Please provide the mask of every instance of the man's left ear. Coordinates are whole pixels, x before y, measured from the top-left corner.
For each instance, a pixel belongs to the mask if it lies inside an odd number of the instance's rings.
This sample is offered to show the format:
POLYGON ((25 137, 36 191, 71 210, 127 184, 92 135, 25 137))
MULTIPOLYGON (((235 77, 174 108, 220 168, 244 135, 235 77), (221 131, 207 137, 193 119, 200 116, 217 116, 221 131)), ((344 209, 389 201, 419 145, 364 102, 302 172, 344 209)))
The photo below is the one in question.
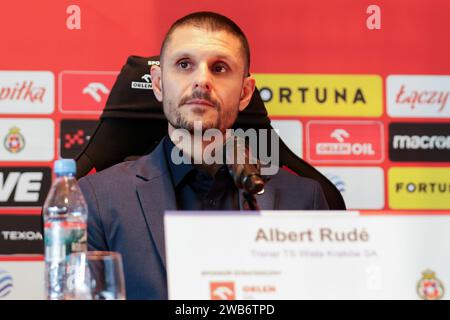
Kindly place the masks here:
POLYGON ((244 79, 243 87, 242 88, 239 106, 239 112, 242 112, 249 104, 255 89, 255 79, 251 76, 249 76, 244 79))

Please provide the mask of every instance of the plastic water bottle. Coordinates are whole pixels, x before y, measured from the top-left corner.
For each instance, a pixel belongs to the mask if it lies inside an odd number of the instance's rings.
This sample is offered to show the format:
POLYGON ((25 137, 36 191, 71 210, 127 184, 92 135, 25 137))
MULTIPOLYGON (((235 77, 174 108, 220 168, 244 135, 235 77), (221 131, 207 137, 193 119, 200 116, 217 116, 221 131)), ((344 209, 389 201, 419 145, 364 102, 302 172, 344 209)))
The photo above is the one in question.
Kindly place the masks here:
POLYGON ((64 159, 55 161, 54 168, 56 178, 46 199, 43 209, 44 218, 45 262, 45 279, 46 299, 59 300, 64 298, 64 286, 66 279, 66 263, 68 255, 74 252, 87 251, 87 206, 82 193, 75 178, 76 170, 76 162, 72 159, 64 159))

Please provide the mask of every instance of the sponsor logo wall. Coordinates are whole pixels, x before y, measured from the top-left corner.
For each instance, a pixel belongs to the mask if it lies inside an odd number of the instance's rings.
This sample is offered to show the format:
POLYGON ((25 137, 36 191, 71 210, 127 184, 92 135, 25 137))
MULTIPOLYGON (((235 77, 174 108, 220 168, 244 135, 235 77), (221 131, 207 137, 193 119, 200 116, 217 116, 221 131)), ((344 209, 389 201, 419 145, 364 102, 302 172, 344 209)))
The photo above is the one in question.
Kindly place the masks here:
MULTIPOLYGON (((274 127, 293 152, 318 168, 340 189, 349 209, 392 210, 450 211, 448 197, 450 161, 450 70, 437 72, 444 63, 431 58, 438 50, 429 51, 413 61, 401 57, 399 70, 386 62, 404 55, 393 51, 387 57, 380 49, 374 48, 384 60, 361 59, 330 57, 325 61, 322 47, 312 56, 299 57, 297 45, 289 42, 290 50, 279 50, 279 45, 271 46, 267 38, 255 38, 263 25, 250 21, 246 26, 253 50, 252 71, 274 127)), ((1 59, 0 78, 0 218, 13 220, 17 227, 8 229, 8 241, 40 241, 37 231, 41 226, 35 217, 40 217, 42 204, 51 185, 53 161, 61 157, 74 158, 89 140, 119 72, 129 54, 151 55, 158 54, 160 43, 149 41, 149 31, 160 40, 167 26, 156 26, 157 20, 149 17, 133 18, 132 23, 141 24, 140 33, 129 37, 121 36, 117 47, 117 36, 126 29, 130 21, 115 21, 119 17, 126 19, 118 6, 100 1, 83 7, 84 15, 102 4, 107 5, 112 15, 99 22, 101 37, 87 24, 84 30, 52 30, 51 35, 34 39, 24 38, 19 29, 15 33, 16 43, 11 43, 16 58, 1 59), (80 37, 79 48, 61 45, 62 54, 54 52, 54 41, 65 41, 77 32, 80 37), (31 52, 37 48, 41 51, 37 58, 20 59, 22 52, 31 52), (24 227, 15 217, 30 217, 30 226, 24 227), (23 239, 29 236, 35 240, 11 240, 14 236, 23 239), (117 22, 117 28, 110 28, 110 21, 117 22), (148 29, 149 19, 156 25, 148 29), (105 57, 103 46, 109 51, 105 57), (114 44, 114 51, 108 45, 114 44)), ((332 36, 340 45, 336 50, 359 47, 363 41, 358 32, 346 34, 339 30, 332 36)), ((309 20, 303 20, 305 33, 300 47, 305 48, 323 38, 309 20)), ((151 90, 151 74, 143 74, 130 80, 130 87, 138 91, 151 90)), ((186 7, 170 6, 172 12, 164 23, 169 23, 186 12, 186 7)), ((298 39, 298 28, 289 28, 282 34, 285 40, 298 39)), ((51 6, 44 14, 52 28, 58 16, 51 6)), ((381 36, 386 44, 397 42, 397 36, 386 31, 381 36)), ((234 18, 238 22, 249 21, 238 4, 234 18)), ((293 12, 303 11, 303 1, 289 3, 293 12)), ((287 25, 298 25, 298 16, 285 17, 287 25)), ((402 10, 412 4, 406 2, 393 6, 402 10)), ((354 12, 356 5, 345 6, 345 12, 354 12)), ((411 45, 422 48, 423 42, 419 39, 411 45)), ((270 6, 260 6, 258 10, 271 12, 270 6)), ((323 19, 333 19, 339 15, 333 11, 333 16, 328 15, 323 19)), ((441 37, 430 34, 430 38, 440 42, 441 37)), ((9 49, 0 54, 10 57, 9 49)), ((147 6, 148 1, 138 0, 140 4, 147 6)), ((439 30, 448 30, 443 23, 439 30)), ((232 8, 237 4, 226 4, 232 8)))
POLYGON ((318 74, 256 74, 257 83, 275 127, 284 122, 300 121, 302 125, 301 132, 284 136, 280 134, 282 138, 301 143, 303 158, 315 166, 331 180, 342 193, 348 209, 371 210, 419 210, 423 212, 439 210, 450 211, 448 192, 450 185, 450 128, 449 111, 450 76, 416 75, 382 75, 318 74))

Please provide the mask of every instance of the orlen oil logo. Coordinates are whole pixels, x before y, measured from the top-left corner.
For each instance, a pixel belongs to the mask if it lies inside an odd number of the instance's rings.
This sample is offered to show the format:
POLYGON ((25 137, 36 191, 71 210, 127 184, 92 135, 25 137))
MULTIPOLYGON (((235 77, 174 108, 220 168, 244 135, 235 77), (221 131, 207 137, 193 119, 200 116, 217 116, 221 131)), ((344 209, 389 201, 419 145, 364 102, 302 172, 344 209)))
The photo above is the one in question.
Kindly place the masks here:
POLYGON ((388 172, 389 205, 391 209, 441 209, 450 210, 450 167, 392 167, 388 172))
POLYGON ((47 167, 2 167, 0 170, 0 207, 39 207, 43 205, 46 196, 50 188, 51 182, 51 169, 47 167))
POLYGON ((51 114, 54 110, 54 76, 52 72, 48 71, 0 71, 0 114, 51 114))
POLYGON ((265 104, 270 116, 326 116, 349 117, 378 117, 382 115, 382 78, 377 75, 314 75, 278 74, 255 74, 261 97, 265 104))
POLYGON ((210 294, 211 300, 235 300, 236 298, 235 290, 235 286, 234 282, 211 282, 210 285, 210 294))
POLYGON ((391 123, 389 126, 389 158, 393 161, 419 161, 442 162, 446 162, 450 161, 450 123, 405 123, 391 123))
POLYGON ((108 97, 118 74, 118 72, 87 71, 62 71, 59 76, 59 86, 60 90, 59 97, 59 107, 62 112, 69 113, 75 113, 98 114, 103 110, 108 97))
POLYGON ((392 117, 418 117, 441 118, 446 118, 450 117, 450 76, 432 76, 422 75, 418 76, 404 75, 392 75, 387 77, 387 112, 392 117))
POLYGON ((332 162, 335 163, 378 163, 383 161, 384 155, 382 144, 383 140, 383 127, 381 122, 367 121, 310 121, 307 125, 306 136, 307 146, 306 150, 307 154, 307 159, 313 162, 320 163, 332 162))

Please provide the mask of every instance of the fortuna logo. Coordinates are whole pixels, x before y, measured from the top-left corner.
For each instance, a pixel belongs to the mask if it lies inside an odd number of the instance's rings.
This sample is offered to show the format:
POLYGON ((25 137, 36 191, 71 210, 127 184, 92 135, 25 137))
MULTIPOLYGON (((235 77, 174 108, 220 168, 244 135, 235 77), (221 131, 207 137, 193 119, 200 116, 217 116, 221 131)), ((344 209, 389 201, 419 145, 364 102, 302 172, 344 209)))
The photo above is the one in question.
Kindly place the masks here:
POLYGON ((9 131, 4 140, 4 147, 11 153, 19 153, 25 146, 25 140, 23 136, 20 132, 20 129, 16 127, 12 127, 9 131))
POLYGON ((234 282, 211 282, 210 285, 210 292, 211 300, 234 300, 236 299, 235 295, 235 291, 234 282))
POLYGON ((25 101, 27 100, 33 103, 38 102, 43 103, 44 96, 46 92, 46 88, 42 87, 37 87, 33 86, 34 82, 25 80, 24 81, 16 83, 14 87, 0 87, 0 100, 20 100, 25 101))
POLYGON ((417 286, 417 293, 419 297, 425 300, 438 300, 442 298, 445 292, 443 284, 437 277, 436 279, 435 273, 431 270, 425 270, 422 274, 422 278, 418 281, 417 286))
POLYGON ((98 93, 100 92, 104 94, 109 94, 109 90, 103 83, 97 82, 91 82, 84 89, 83 87, 82 93, 91 96, 96 102, 100 102, 102 100, 102 96, 98 93))
POLYGON ((419 91, 413 90, 410 92, 405 92, 405 85, 402 85, 396 95, 396 103, 401 104, 409 104, 411 109, 416 109, 416 104, 427 105, 431 106, 435 105, 439 106, 438 112, 442 111, 446 105, 449 95, 450 91, 419 91))
POLYGON ((330 137, 338 141, 337 143, 318 143, 316 146, 316 153, 319 155, 374 155, 375 153, 371 143, 346 143, 345 139, 350 137, 350 134, 346 130, 338 128, 334 130, 330 135, 330 137))
POLYGON ((149 74, 146 74, 140 78, 144 80, 147 82, 137 82, 133 81, 131 84, 131 88, 134 89, 139 89, 152 90, 151 75, 149 74))
POLYGON ((407 183, 399 182, 395 184, 395 191, 398 193, 402 191, 406 191, 408 193, 450 193, 450 185, 449 183, 423 182, 415 183, 411 182, 407 183))
POLYGON ((422 136, 416 135, 411 136, 407 135, 395 135, 393 138, 393 149, 411 149, 415 150, 420 149, 428 149, 432 150, 435 149, 442 150, 446 150, 444 149, 450 150, 450 136, 439 136, 435 135, 431 136, 425 135, 422 136))

